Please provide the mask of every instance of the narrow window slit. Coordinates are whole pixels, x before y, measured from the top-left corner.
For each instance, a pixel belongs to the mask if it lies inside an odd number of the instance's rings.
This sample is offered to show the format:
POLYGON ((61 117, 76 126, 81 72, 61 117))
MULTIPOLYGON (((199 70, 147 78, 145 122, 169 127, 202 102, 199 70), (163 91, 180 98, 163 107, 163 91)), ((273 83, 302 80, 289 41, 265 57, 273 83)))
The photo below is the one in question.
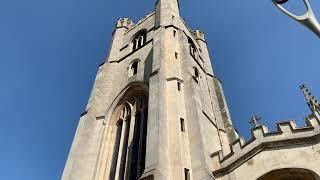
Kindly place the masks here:
POLYGON ((185 178, 184 179, 186 180, 190 180, 190 170, 186 168, 185 167, 184 172, 185 178))
POLYGON ((182 118, 180 118, 180 120, 181 132, 185 132, 185 120, 182 118))

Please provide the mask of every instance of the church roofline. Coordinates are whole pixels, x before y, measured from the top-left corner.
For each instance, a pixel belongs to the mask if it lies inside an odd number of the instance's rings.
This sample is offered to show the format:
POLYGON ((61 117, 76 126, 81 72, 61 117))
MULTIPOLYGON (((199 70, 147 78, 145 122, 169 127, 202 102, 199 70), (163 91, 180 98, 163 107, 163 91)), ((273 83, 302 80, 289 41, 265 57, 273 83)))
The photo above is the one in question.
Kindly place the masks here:
POLYGON ((142 23, 154 15, 155 15, 155 11, 151 11, 153 12, 148 13, 146 16, 141 19, 135 24, 127 30, 124 34, 130 33, 129 32, 137 27, 142 23))
POLYGON ((246 142, 243 138, 239 138, 237 141, 230 145, 231 152, 229 154, 223 155, 222 151, 215 152, 211 154, 213 161, 218 161, 218 165, 212 173, 217 177, 223 176, 239 166, 245 162, 250 158, 254 156, 262 151, 271 149, 276 148, 287 148, 291 146, 298 145, 312 144, 320 142, 320 119, 316 115, 312 114, 305 118, 306 123, 307 125, 303 127, 297 127, 295 121, 283 121, 277 123, 277 131, 273 132, 269 132, 268 128, 264 125, 256 127, 251 130, 252 136, 251 140, 246 142))

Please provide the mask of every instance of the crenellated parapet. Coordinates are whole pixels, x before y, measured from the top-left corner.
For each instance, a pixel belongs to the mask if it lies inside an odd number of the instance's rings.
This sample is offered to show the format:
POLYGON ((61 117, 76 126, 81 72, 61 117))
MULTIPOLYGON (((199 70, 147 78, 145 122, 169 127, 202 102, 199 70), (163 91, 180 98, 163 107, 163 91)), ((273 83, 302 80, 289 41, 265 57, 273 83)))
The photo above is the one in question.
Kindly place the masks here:
POLYGON ((277 123, 277 130, 271 133, 266 126, 262 125, 258 125, 251 130, 252 137, 249 141, 245 141, 242 137, 238 138, 234 143, 230 145, 230 153, 224 155, 222 151, 215 152, 211 154, 213 171, 213 175, 216 177, 220 177, 229 173, 246 162, 250 159, 256 156, 263 151, 275 150, 283 148, 289 148, 301 146, 306 146, 314 144, 320 142, 320 127, 319 102, 306 87, 305 85, 301 85, 300 87, 307 101, 307 103, 311 111, 313 113, 305 118, 306 126, 302 127, 298 127, 294 121, 283 121, 277 123))
POLYGON ((253 157, 262 151, 267 150, 278 148, 285 147, 289 148, 293 146, 302 145, 319 142, 320 140, 320 120, 314 113, 305 118, 306 126, 302 127, 297 127, 295 121, 291 121, 281 122, 277 123, 277 130, 274 132, 270 132, 266 126, 258 126, 252 129, 252 137, 250 141, 246 141, 242 138, 240 138, 232 144, 230 146, 231 152, 228 154, 224 154, 220 151, 213 153, 211 156, 213 160, 213 176, 219 177, 229 172, 238 167, 249 159, 253 157))
POLYGON ((134 25, 133 21, 126 17, 124 18, 120 18, 116 23, 115 27, 118 28, 123 28, 123 27, 127 29, 129 29, 134 25))

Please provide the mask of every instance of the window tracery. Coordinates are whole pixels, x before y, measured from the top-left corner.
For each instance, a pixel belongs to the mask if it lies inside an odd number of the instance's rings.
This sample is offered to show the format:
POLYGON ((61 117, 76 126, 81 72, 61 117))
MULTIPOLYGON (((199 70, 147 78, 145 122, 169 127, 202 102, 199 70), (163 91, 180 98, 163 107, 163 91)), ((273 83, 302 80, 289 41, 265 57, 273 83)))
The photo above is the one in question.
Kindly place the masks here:
POLYGON ((120 112, 118 115, 116 126, 114 126, 115 130, 115 143, 113 152, 113 156, 110 172, 109 179, 139 179, 143 172, 145 167, 146 140, 147 130, 147 100, 146 96, 132 97, 129 101, 124 102, 120 107, 120 112))
POLYGON ((145 30, 141 30, 143 31, 138 32, 134 37, 132 41, 132 45, 133 49, 131 50, 135 51, 142 47, 145 43, 146 45, 147 35, 147 31, 145 30))

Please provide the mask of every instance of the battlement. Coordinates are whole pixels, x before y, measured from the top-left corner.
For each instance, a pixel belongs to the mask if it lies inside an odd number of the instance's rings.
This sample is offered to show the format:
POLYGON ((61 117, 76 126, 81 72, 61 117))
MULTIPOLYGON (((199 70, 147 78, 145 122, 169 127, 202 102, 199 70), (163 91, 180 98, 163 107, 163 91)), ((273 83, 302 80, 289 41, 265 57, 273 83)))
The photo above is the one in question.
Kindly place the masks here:
POLYGON ((252 136, 251 140, 246 142, 243 138, 240 138, 232 144, 230 146, 231 151, 229 154, 225 154, 221 151, 216 152, 211 155, 213 162, 214 171, 213 174, 216 175, 229 171, 237 167, 243 163, 249 158, 254 156, 265 149, 269 149, 283 147, 289 147, 298 145, 302 145, 308 143, 312 143, 320 141, 320 120, 318 116, 313 114, 305 118, 306 123, 307 125, 303 127, 297 127, 295 121, 291 121, 281 122, 277 123, 277 131, 271 133, 266 126, 257 126, 251 130, 252 136))
POLYGON ((126 17, 124 18, 120 18, 116 23, 115 27, 117 28, 121 28, 125 27, 125 28, 129 29, 134 25, 133 21, 126 17))

